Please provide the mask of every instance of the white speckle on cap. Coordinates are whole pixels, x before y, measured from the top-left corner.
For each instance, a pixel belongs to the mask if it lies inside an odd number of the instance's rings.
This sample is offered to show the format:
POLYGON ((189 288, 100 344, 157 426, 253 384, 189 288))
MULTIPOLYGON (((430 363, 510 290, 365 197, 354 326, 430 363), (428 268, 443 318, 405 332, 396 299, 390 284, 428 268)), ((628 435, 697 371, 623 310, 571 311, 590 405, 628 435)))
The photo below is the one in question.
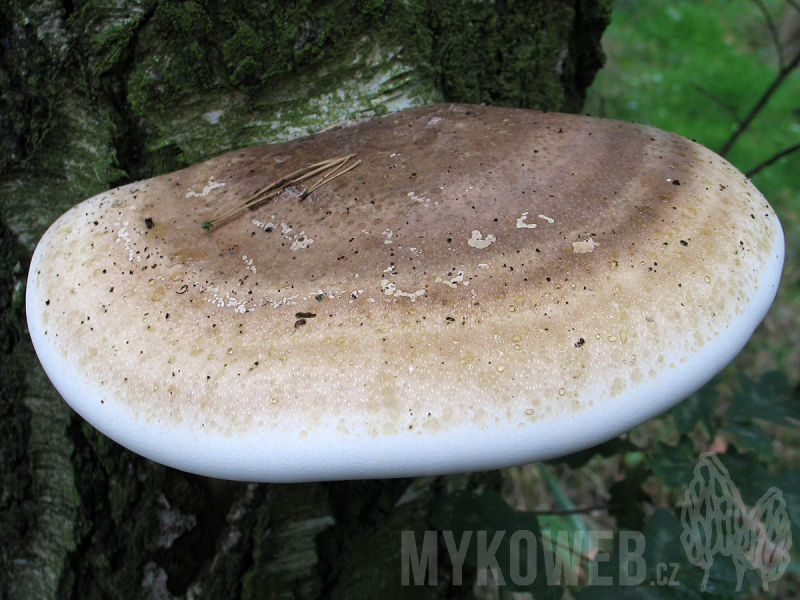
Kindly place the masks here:
POLYGON ((243 255, 242 258, 245 264, 247 270, 249 270, 255 273, 257 272, 256 268, 254 264, 254 261, 251 257, 249 260, 247 255, 243 255))
POLYGON ((528 216, 529 212, 523 212, 521 216, 516 219, 516 227, 522 229, 520 228, 524 228, 533 229, 537 227, 537 224, 533 223, 529 224, 525 222, 528 216))
POLYGON ((457 275, 449 280, 445 280, 440 277, 436 277, 435 282, 438 283, 443 283, 451 288, 457 288, 457 283, 461 283, 467 286, 468 282, 464 282, 464 275, 463 271, 459 271, 457 275))
POLYGON ((591 253, 594 251, 595 247, 599 246, 591 237, 586 240, 574 242, 572 244, 574 253, 579 254, 591 253))
POLYGON ((484 249, 491 245, 492 243, 496 241, 496 237, 492 234, 488 234, 485 239, 479 230, 473 230, 471 233, 471 238, 467 242, 468 245, 474 248, 480 249, 484 249))
POLYGON ((275 223, 271 222, 263 222, 259 220, 255 219, 254 219, 250 222, 256 226, 264 230, 269 229, 271 229, 270 230, 278 226, 275 223))
POLYGON ((215 176, 210 176, 207 183, 203 188, 202 192, 198 193, 191 190, 186 193, 185 198, 191 198, 204 197, 208 195, 212 190, 222 187, 227 184, 223 182, 221 183, 215 181, 215 176))
POLYGON ((547 221, 547 222, 551 224, 554 223, 554 219, 542 214, 539 214, 538 217, 547 221))
POLYGON ((300 233, 293 242, 290 249, 294 251, 307 248, 315 241, 305 235, 305 231, 301 231, 300 233))
POLYGON ((117 234, 116 242, 123 242, 126 250, 128 251, 128 260, 133 263, 134 257, 139 261, 141 261, 141 256, 136 254, 131 246, 130 239, 130 235, 126 228, 130 225, 128 220, 123 223, 115 223, 115 226, 120 227, 117 234))
POLYGON ((413 303, 417 298, 426 294, 426 290, 424 289, 417 290, 416 292, 404 292, 398 289, 395 283, 383 278, 381 282, 381 287, 385 295, 390 296, 405 297, 409 298, 413 303))

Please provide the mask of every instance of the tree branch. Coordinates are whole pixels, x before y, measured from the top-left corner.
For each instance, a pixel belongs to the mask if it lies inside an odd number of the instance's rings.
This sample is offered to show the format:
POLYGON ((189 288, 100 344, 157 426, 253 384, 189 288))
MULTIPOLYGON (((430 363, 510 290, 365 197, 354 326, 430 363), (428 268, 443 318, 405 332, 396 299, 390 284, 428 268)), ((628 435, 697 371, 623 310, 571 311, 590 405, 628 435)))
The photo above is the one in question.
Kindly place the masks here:
POLYGON ((770 14, 766 7, 761 0, 752 0, 760 10, 763 16, 768 28, 777 52, 778 64, 779 68, 782 68, 784 63, 783 46, 778 31, 770 14))
POLYGON ((749 178, 752 178, 756 173, 769 166, 778 160, 796 151, 800 150, 800 142, 794 145, 784 149, 751 169, 744 174, 749 178))
POLYGON ((754 119, 767 103, 774 93, 787 77, 800 63, 800 53, 799 51, 789 64, 781 68, 778 74, 771 84, 747 115, 739 124, 734 132, 718 152, 721 156, 725 156, 734 144, 738 138, 749 126, 754 119))
POLYGON ((738 113, 737 107, 727 103, 717 97, 698 83, 691 83, 693 88, 704 97, 730 114, 733 120, 737 121, 741 118, 738 113))

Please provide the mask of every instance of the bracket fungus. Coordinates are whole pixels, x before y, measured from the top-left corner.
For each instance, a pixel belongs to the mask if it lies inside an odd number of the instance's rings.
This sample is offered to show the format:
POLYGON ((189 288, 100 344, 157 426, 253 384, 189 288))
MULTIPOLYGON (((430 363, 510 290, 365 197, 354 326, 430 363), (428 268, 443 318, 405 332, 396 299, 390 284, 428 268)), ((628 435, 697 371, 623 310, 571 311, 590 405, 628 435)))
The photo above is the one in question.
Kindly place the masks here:
POLYGON ((77 205, 53 224, 35 249, 27 290, 28 325, 39 359, 64 399, 92 425, 135 452, 176 468, 219 478, 274 482, 405 476, 497 468, 562 455, 609 439, 664 411, 704 384, 740 351, 774 299, 783 261, 783 235, 775 213, 749 180, 719 156, 685 138, 645 126, 581 116, 479 106, 433 105, 350 123, 296 141, 233 151, 177 172, 110 190, 77 205))

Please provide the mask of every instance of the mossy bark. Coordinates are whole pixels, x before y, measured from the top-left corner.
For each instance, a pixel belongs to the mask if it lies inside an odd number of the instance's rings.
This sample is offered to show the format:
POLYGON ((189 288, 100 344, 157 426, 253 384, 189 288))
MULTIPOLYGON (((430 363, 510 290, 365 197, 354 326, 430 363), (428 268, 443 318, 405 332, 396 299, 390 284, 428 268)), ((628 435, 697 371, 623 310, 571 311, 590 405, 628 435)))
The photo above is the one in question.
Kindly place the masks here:
POLYGON ((0 598, 435 598, 473 597, 470 584, 453 585, 443 564, 437 586, 400 586, 400 532, 413 529, 420 541, 436 498, 458 489, 500 486, 499 473, 421 479, 282 485, 223 483, 174 471, 127 452, 84 423, 60 399, 39 366, 25 333, 23 309, 25 266, 37 240, 49 224, 70 206, 111 186, 173 170, 232 148, 296 137, 344 119, 372 115, 434 101, 486 103, 576 112, 602 60, 600 37, 609 19, 610 0, 536 0, 518 1, 406 0, 258 2, 211 0, 0 0, 0 428, 4 441, 0 456, 0 598))

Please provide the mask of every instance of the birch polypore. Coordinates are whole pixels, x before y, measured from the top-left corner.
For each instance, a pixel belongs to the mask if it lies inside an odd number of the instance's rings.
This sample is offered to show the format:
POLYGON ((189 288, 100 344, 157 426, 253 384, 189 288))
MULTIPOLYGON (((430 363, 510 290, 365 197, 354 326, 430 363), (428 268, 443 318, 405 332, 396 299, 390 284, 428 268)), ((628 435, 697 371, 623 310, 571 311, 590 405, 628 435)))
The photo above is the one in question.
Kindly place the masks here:
POLYGON ((738 352, 764 315, 776 292, 783 258, 783 236, 775 213, 754 186, 725 160, 685 138, 648 127, 581 116, 479 106, 434 105, 341 126, 298 141, 233 151, 184 170, 108 191, 79 204, 54 223, 37 248, 30 271, 27 306, 31 335, 42 364, 65 399, 94 426, 134 451, 177 468, 222 478, 271 481, 407 476, 493 468, 553 457, 601 442, 659 414, 704 384, 738 352))

